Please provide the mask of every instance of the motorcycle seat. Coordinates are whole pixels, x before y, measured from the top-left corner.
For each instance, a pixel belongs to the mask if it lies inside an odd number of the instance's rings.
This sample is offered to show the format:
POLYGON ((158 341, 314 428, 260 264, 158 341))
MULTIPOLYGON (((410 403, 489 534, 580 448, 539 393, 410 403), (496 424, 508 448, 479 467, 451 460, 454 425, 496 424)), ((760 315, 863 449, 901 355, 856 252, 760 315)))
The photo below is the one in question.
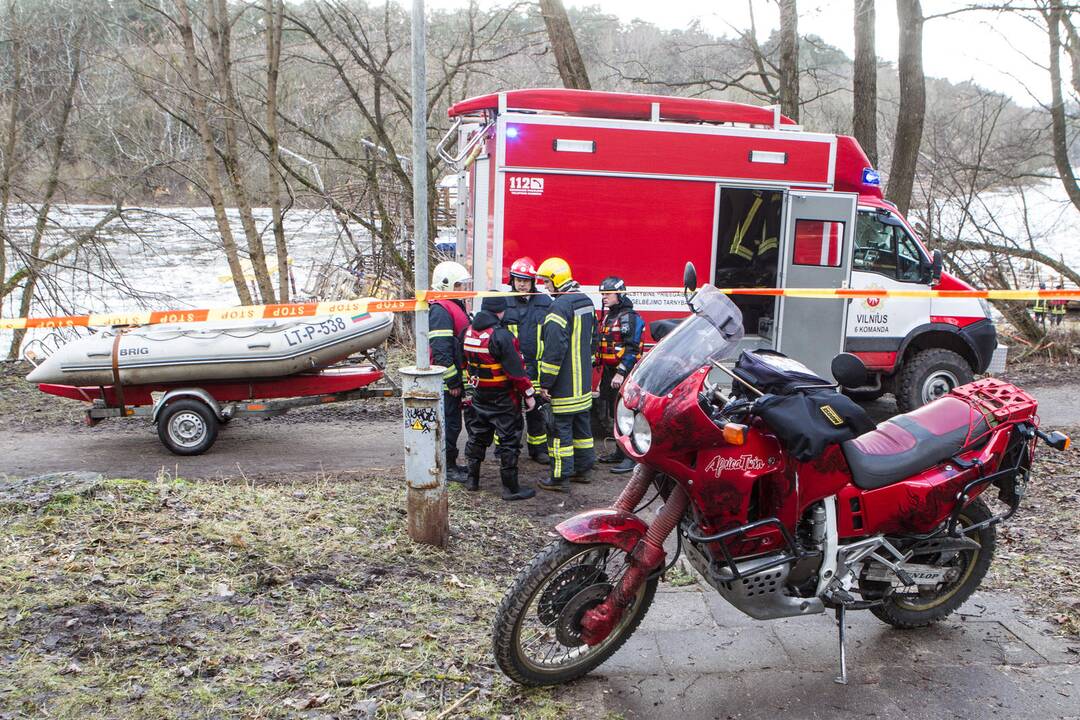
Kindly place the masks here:
POLYGON ((984 439, 990 427, 983 415, 966 402, 954 396, 945 396, 909 413, 897 416, 881 424, 873 430, 841 444, 855 485, 864 490, 876 489, 898 482, 940 463, 984 439))

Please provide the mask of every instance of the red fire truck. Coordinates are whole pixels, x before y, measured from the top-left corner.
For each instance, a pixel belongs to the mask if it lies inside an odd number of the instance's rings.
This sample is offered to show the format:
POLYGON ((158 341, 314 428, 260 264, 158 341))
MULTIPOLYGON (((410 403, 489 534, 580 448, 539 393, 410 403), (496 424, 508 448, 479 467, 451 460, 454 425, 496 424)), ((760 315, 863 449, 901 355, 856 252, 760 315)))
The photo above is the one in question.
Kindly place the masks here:
MULTIPOLYGON (((853 137, 804 131, 777 109, 716 100, 558 89, 527 89, 490 94, 456 103, 448 113, 457 121, 438 147, 441 155, 458 169, 458 258, 472 270, 477 290, 501 287, 509 264, 519 256, 566 258, 586 291, 594 291, 605 275, 623 276, 647 321, 682 314, 681 280, 684 262, 693 261, 702 277, 719 287, 938 289, 968 289, 967 285, 941 270, 941 253, 928 253, 904 217, 882 196, 879 177, 853 137)), ((893 391, 901 410, 913 409, 1005 361, 986 303, 971 299, 819 299, 734 295, 744 315, 747 348, 771 348, 792 355, 828 378, 830 359, 843 349, 858 355, 873 373, 873 384, 851 391, 867 399, 893 391)))

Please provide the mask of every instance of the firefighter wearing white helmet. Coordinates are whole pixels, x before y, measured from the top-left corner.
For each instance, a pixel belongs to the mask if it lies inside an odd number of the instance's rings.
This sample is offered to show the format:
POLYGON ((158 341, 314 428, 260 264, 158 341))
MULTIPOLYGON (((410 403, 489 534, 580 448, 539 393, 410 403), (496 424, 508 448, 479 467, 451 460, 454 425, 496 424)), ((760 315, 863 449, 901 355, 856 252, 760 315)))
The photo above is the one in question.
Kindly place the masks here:
POLYGON ((592 302, 580 289, 580 285, 574 280, 568 262, 555 256, 544 261, 537 270, 537 280, 545 283, 556 296, 542 326, 542 351, 538 365, 541 395, 550 400, 549 447, 551 475, 539 484, 543 489, 567 492, 570 482, 589 483, 588 474, 595 462, 590 415, 592 403, 592 359, 595 352, 597 320, 592 302))
MULTIPOLYGON (((471 320, 463 301, 459 299, 442 299, 429 302, 429 334, 431 363, 446 367, 443 377, 444 434, 447 474, 448 479, 455 482, 465 482, 467 473, 465 468, 458 464, 458 441, 462 428, 462 405, 464 382, 463 370, 465 365, 461 345, 461 339, 471 320)), ((435 266, 432 274, 431 289, 435 291, 464 291, 471 282, 471 275, 465 267, 455 261, 444 261, 435 266)))

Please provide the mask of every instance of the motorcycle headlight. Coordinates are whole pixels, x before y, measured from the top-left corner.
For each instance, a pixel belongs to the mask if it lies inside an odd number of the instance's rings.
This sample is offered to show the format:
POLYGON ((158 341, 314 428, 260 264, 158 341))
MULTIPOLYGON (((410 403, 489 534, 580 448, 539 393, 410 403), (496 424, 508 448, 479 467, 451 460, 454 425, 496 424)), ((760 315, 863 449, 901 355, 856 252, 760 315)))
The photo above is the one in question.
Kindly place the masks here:
POLYGON ((617 404, 616 411, 616 425, 619 436, 629 435, 633 431, 634 425, 634 412, 626 407, 623 400, 620 398, 617 404))
POLYGON ((633 424, 633 429, 631 437, 631 441, 634 447, 639 453, 644 454, 648 452, 651 446, 652 437, 650 426, 643 413, 638 413, 634 415, 633 424))

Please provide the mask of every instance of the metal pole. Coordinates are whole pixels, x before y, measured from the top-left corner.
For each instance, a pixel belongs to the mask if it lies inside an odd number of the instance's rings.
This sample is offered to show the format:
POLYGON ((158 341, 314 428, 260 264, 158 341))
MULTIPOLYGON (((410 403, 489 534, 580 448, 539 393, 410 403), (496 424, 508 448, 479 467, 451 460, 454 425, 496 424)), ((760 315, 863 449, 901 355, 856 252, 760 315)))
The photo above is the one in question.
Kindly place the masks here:
MULTIPOLYGON (((412 174, 415 266, 414 271, 415 287, 418 293, 428 289, 428 194, 427 175, 428 171, 427 154, 426 118, 427 114, 426 85, 426 27, 424 0, 413 0, 412 21, 412 121, 413 131, 412 174)), ((428 312, 425 308, 415 311, 416 366, 419 370, 429 368, 428 312)))
MULTIPOLYGON (((428 310, 419 306, 414 314, 416 346, 415 366, 401 368, 402 382, 408 532, 412 541, 443 547, 449 540, 448 503, 445 475, 445 451, 443 441, 443 420, 442 367, 430 365, 428 330, 428 310)), ((414 0, 412 15, 412 99, 413 142, 412 173, 414 233, 414 284, 418 294, 428 289, 428 243, 426 102, 425 33, 424 0, 414 0)))

